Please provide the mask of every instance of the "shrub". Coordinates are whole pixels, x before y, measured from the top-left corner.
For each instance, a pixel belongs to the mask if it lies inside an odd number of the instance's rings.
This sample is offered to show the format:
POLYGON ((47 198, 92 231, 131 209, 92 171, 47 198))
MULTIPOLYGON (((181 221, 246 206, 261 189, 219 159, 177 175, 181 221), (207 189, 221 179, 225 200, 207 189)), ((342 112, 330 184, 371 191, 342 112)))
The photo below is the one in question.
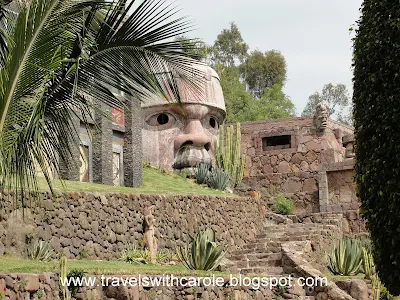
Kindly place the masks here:
POLYGON ((125 249, 123 250, 121 256, 121 260, 133 264, 149 264, 151 260, 151 253, 147 250, 142 250, 137 248, 136 245, 130 245, 125 249))
POLYGON ((177 256, 171 251, 167 249, 160 249, 162 250, 158 250, 156 256, 156 261, 161 264, 170 262, 178 260, 177 256))
POLYGON ((190 243, 187 241, 185 248, 178 247, 177 252, 179 259, 183 264, 186 268, 194 270, 201 270, 210 271, 214 270, 219 267, 224 256, 223 249, 221 248, 217 248, 215 240, 215 234, 213 230, 208 227, 204 232, 200 231, 191 239, 190 243))
POLYGON ((29 245, 27 250, 29 259, 43 261, 47 262, 51 260, 54 254, 54 252, 49 242, 45 241, 40 241, 36 240, 29 245))
POLYGON ((68 278, 73 278, 81 280, 82 279, 84 275, 84 271, 82 270, 77 269, 73 269, 67 273, 67 279, 68 279, 70 283, 68 287, 69 290, 71 294, 71 296, 75 296, 78 292, 79 288, 83 286, 81 285, 76 284, 80 281, 75 280, 71 280, 68 278))
POLYGON ((208 183, 208 185, 212 188, 224 191, 228 186, 230 182, 230 178, 228 174, 221 168, 214 168, 211 172, 209 176, 208 183))
POLYGON ((343 238, 336 243, 333 250, 331 255, 329 257, 329 264, 328 269, 335 275, 351 276, 356 275, 360 272, 360 270, 362 263, 361 249, 359 240, 353 239, 343 238))
MULTIPOLYGON (((134 245, 128 245, 128 247, 122 251, 121 256, 121 260, 133 264, 151 264, 151 254, 149 250, 143 249, 139 249, 134 245)), ((156 255, 156 259, 157 263, 161 263, 161 264, 177 260, 177 258, 174 253, 167 249, 162 249, 157 251, 156 255)))
POLYGON ((400 9, 400 2, 391 0, 382 0, 378 1, 364 1, 354 43, 354 91, 353 95, 355 138, 355 179, 363 217, 367 220, 367 227, 371 235, 374 247, 374 257, 378 273, 382 281, 391 293, 396 295, 400 294, 400 237, 398 229, 400 228, 400 167, 400 142, 399 120, 400 116, 399 102, 400 92, 399 70, 400 60, 400 33, 399 29, 400 9))
POLYGON ((195 169, 195 173, 196 183, 201 184, 207 184, 209 174, 210 166, 210 165, 202 163, 200 163, 195 169))
POLYGON ((291 213, 293 211, 294 207, 293 201, 292 200, 287 198, 282 195, 277 195, 272 202, 271 210, 275 212, 275 213, 283 215, 287 215, 291 213))

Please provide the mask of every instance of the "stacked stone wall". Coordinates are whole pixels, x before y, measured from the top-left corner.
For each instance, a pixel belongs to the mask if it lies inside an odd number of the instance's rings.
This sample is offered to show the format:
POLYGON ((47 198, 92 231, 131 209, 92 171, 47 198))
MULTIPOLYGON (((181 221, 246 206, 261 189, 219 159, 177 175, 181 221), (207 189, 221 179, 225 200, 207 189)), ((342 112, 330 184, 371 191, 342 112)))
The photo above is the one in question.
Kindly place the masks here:
POLYGON ((81 193, 77 192, 72 192, 67 194, 58 193, 52 200, 48 193, 42 194, 42 200, 38 203, 34 203, 31 209, 25 212, 25 220, 21 221, 21 210, 16 214, 8 196, 3 195, 1 200, 3 204, 0 214, 0 254, 7 253, 23 255, 26 250, 26 240, 34 238, 50 241, 57 254, 65 253, 69 258, 75 258, 83 255, 89 258, 104 259, 112 259, 119 258, 123 249, 129 244, 139 244, 143 238, 143 231, 144 209, 154 205, 155 225, 159 248, 166 248, 175 251, 176 246, 184 245, 190 233, 192 235, 198 230, 209 226, 215 230, 217 241, 225 246, 227 250, 240 247, 250 240, 262 229, 267 206, 264 200, 240 197, 153 195, 81 193))
MULTIPOLYGON (((162 300, 192 300, 196 299, 213 300, 244 300, 253 299, 257 300, 274 299, 327 299, 318 297, 319 292, 312 292, 313 296, 306 296, 310 293, 298 285, 293 284, 292 288, 271 290, 269 287, 243 286, 237 286, 233 287, 229 286, 229 277, 224 278, 223 282, 223 286, 206 286, 202 285, 194 287, 176 286, 151 286, 149 287, 124 285, 123 282, 131 280, 139 276, 114 275, 104 277, 102 282, 110 284, 95 286, 86 286, 78 289, 76 293, 75 292, 71 299, 82 300, 89 299, 93 300, 112 299, 143 300, 147 299, 162 300), (115 278, 120 278, 117 286, 115 278)), ((28 299, 42 300, 59 299, 62 294, 59 283, 59 279, 58 275, 54 273, 32 274, 0 274, 0 299, 28 299)), ((85 274, 85 277, 96 278, 96 283, 102 283, 101 277, 85 274)), ((342 299, 354 299, 349 296, 342 299)), ((156 278, 159 276, 150 276, 150 278, 156 278)), ((343 291, 341 295, 346 295, 343 291)), ((184 284, 185 279, 181 280, 184 284)))

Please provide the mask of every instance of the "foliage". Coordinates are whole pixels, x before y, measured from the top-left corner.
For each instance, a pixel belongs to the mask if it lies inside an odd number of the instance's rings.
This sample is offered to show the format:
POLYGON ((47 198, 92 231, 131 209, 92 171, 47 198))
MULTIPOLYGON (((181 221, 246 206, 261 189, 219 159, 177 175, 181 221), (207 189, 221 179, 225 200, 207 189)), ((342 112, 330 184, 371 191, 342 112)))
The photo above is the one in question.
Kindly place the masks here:
POLYGON ((201 85, 202 72, 192 67, 196 62, 189 52, 182 51, 181 42, 172 39, 183 34, 191 27, 185 18, 172 19, 176 11, 155 0, 143 0, 139 6, 135 0, 64 0, 30 0, 29 4, 18 7, 15 19, 0 14, 0 59, 0 105, 0 188, 17 191, 22 195, 27 191, 37 190, 36 174, 39 167, 51 187, 49 167, 59 172, 59 160, 69 166, 71 154, 71 144, 78 143, 78 135, 73 120, 78 119, 86 125, 93 111, 105 114, 92 100, 104 107, 121 107, 132 99, 143 99, 158 95, 170 100, 180 100, 174 74, 188 82, 191 89, 198 89, 201 85), (116 90, 124 93, 124 99, 120 100, 115 95, 116 90))
POLYGON ((294 208, 294 204, 292 200, 287 198, 286 197, 282 195, 278 195, 273 199, 271 208, 275 213, 283 215, 288 215, 292 212, 294 208))
POLYGON ((213 168, 208 177, 208 186, 214 189, 215 189, 223 191, 229 186, 230 182, 230 176, 224 169, 216 167, 218 168, 213 168))
MULTIPOLYGON (((85 274, 83 270, 75 269, 71 269, 73 270, 69 271, 66 277, 69 279, 70 278, 80 279, 83 278, 84 274, 85 274)), ((70 285, 68 287, 70 291, 71 295, 71 296, 75 296, 77 293, 80 287, 83 287, 79 285, 76 285, 77 281, 70 281, 70 285)))
MULTIPOLYGON (((246 84, 240 81, 240 73, 238 68, 234 66, 230 67, 222 67, 222 65, 217 65, 216 68, 217 73, 219 74, 221 87, 223 91, 226 108, 226 121, 230 123, 234 123, 242 121, 249 121, 242 112, 246 109, 247 110, 252 107, 255 102, 254 98, 246 89, 246 84)), ((252 112, 255 110, 251 110, 252 112)))
POLYGON ((360 269, 362 264, 361 249, 359 241, 355 239, 343 238, 337 242, 333 249, 332 253, 329 257, 329 262, 328 269, 335 275, 351 276, 356 275, 360 272, 360 269))
POLYGON ((30 244, 29 245, 27 250, 28 254, 28 258, 35 260, 43 261, 47 261, 46 262, 51 260, 54 254, 54 252, 49 242, 47 241, 42 241, 36 240, 30 244))
POLYGON ((129 245, 128 247, 123 250, 121 256, 121 260, 133 264, 149 264, 151 261, 151 254, 149 250, 145 249, 138 249, 136 245, 129 245))
POLYGON ((231 67, 237 64, 238 62, 241 63, 245 60, 248 55, 248 45, 244 42, 240 32, 236 24, 232 22, 230 25, 230 29, 224 29, 218 36, 212 47, 209 47, 208 51, 210 56, 210 64, 214 67, 219 64, 225 67, 231 67))
MULTIPOLYGON (((140 249, 134 245, 129 245, 121 252, 121 260, 131 264, 151 264, 151 254, 149 250, 145 249, 140 249)), ((170 251, 166 249, 159 249, 156 254, 156 259, 157 263, 166 263, 171 261, 176 260, 174 254, 170 251)))
POLYGON ((230 29, 224 29, 218 36, 213 45, 208 47, 207 54, 207 62, 214 67, 219 75, 221 85, 224 95, 227 113, 226 120, 231 123, 289 117, 295 114, 294 106, 290 99, 283 93, 282 89, 286 76, 286 64, 283 56, 278 52, 273 50, 263 53, 259 51, 255 51, 249 56, 247 52, 249 47, 243 40, 238 28, 233 22, 230 29))
POLYGON ((201 39, 197 38, 191 39, 183 35, 176 38, 175 40, 179 42, 181 45, 183 51, 190 54, 190 56, 198 60, 202 60, 202 61, 206 59, 208 53, 208 49, 206 45, 201 39))
MULTIPOLYGON (((216 163, 218 167, 223 169, 229 176, 232 187, 238 186, 241 182, 243 178, 246 156, 243 154, 241 154, 241 138, 240 123, 236 123, 236 132, 234 136, 234 125, 228 126, 225 130, 225 127, 221 126, 219 132, 219 140, 215 142, 215 151, 216 163)), ((217 172, 216 170, 211 176, 215 175, 217 172)))
POLYGON ((210 171, 210 165, 208 164, 200 163, 195 169, 195 175, 196 183, 201 184, 207 184, 210 171))
POLYGON ((380 278, 390 293, 396 295, 400 295, 400 237, 399 233, 400 223, 400 171, 398 167, 400 163, 400 132, 399 127, 400 107, 398 103, 400 92, 399 72, 400 54, 400 32, 399 28, 400 12, 400 3, 396 1, 384 0, 380 1, 364 1, 354 41, 354 76, 353 80, 354 84, 353 102, 354 106, 355 148, 356 159, 355 168, 355 179, 363 217, 367 220, 367 227, 370 233, 374 248, 374 259, 380 278))
POLYGON ((316 107, 319 103, 323 103, 327 106, 328 117, 336 116, 336 120, 348 123, 351 122, 351 112, 346 112, 351 108, 350 103, 349 94, 347 88, 344 84, 338 84, 334 86, 332 83, 324 85, 321 93, 317 92, 309 96, 307 104, 302 113, 302 116, 313 116, 315 112, 316 107), (350 113, 350 115, 347 114, 350 113))
POLYGON ((175 261, 178 259, 176 255, 171 251, 167 249, 161 249, 157 251, 156 256, 156 261, 161 264, 169 263, 170 262, 175 261))
POLYGON ((177 248, 177 252, 179 259, 184 265, 187 269, 198 270, 212 271, 219 267, 224 256, 223 248, 217 248, 215 240, 215 234, 213 230, 208 227, 205 231, 201 231, 197 232, 195 236, 191 238, 190 244, 188 241, 183 249, 180 247, 177 248))
POLYGON ((255 50, 249 55, 244 63, 240 67, 241 72, 249 90, 256 98, 261 98, 266 88, 272 88, 276 84, 283 86, 286 79, 286 63, 285 59, 279 51, 275 50, 271 50, 264 53, 258 50, 255 50))

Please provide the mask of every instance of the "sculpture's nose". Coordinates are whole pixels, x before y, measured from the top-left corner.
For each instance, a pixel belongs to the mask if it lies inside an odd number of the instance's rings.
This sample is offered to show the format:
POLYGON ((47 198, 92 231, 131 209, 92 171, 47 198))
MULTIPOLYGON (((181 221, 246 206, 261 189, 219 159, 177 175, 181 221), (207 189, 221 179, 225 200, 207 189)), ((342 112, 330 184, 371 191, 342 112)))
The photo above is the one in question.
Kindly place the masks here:
POLYGON ((208 151, 211 147, 211 139, 205 132, 200 120, 192 119, 193 120, 188 120, 184 130, 182 134, 178 135, 175 139, 174 144, 175 150, 179 150, 182 146, 187 145, 192 145, 199 148, 204 148, 208 151))

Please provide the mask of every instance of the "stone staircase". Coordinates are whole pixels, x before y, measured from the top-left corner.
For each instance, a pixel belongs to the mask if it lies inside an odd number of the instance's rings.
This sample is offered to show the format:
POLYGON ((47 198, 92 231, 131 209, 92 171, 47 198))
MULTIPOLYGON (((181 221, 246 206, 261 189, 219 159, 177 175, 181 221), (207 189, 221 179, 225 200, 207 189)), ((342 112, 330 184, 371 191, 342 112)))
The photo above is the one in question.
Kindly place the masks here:
POLYGON ((319 219, 320 223, 299 223, 295 215, 290 218, 270 213, 266 222, 263 233, 256 235, 255 240, 245 245, 239 250, 233 251, 228 258, 231 264, 228 268, 233 271, 243 274, 261 274, 271 276, 276 276, 285 275, 282 263, 282 251, 281 247, 285 242, 289 242, 311 240, 312 246, 316 249, 325 243, 330 243, 339 232, 341 235, 341 220, 342 216, 337 214, 324 214, 324 217, 319 219))

